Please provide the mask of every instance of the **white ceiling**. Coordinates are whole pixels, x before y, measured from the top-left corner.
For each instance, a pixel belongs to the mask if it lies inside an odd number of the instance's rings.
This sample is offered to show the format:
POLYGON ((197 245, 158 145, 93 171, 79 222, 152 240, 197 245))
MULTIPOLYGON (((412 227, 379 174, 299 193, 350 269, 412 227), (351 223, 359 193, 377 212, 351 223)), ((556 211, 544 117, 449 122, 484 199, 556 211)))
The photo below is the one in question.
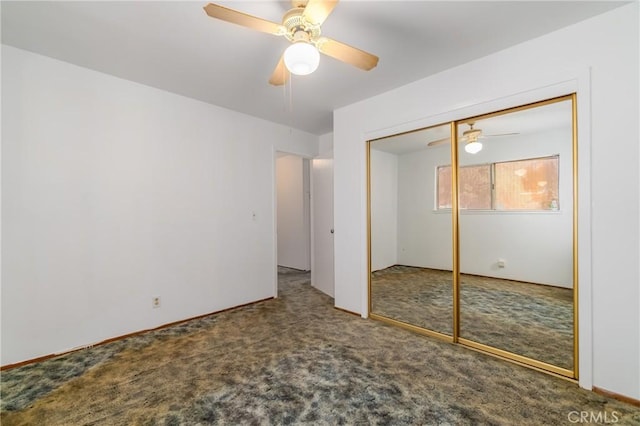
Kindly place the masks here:
MULTIPOLYGON (((207 17, 202 8, 207 1, 150 2, 34 1, 1 1, 3 43, 137 82, 193 98, 320 135, 332 131, 332 110, 381 93, 618 7, 628 2, 606 1, 368 1, 342 0, 321 28, 325 35, 380 56, 378 67, 368 73, 323 55, 318 71, 309 76, 294 76, 290 87, 273 87, 267 82, 288 42, 284 39, 207 17)), ((291 3, 279 1, 226 1, 216 3, 279 23, 291 3)))

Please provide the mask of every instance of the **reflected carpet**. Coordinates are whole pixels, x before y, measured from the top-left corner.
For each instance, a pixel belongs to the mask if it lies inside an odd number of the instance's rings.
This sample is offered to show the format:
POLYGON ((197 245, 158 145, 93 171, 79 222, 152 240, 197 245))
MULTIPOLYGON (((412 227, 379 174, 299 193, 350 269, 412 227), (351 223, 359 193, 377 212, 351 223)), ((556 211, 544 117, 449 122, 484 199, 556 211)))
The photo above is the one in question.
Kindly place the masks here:
MULTIPOLYGON (((471 340, 571 370, 573 369, 573 293, 570 289, 495 278, 462 274, 460 281, 460 336, 471 340)), ((395 265, 372 273, 372 312, 390 318, 446 334, 452 335, 452 303, 453 284, 451 271, 395 265)))

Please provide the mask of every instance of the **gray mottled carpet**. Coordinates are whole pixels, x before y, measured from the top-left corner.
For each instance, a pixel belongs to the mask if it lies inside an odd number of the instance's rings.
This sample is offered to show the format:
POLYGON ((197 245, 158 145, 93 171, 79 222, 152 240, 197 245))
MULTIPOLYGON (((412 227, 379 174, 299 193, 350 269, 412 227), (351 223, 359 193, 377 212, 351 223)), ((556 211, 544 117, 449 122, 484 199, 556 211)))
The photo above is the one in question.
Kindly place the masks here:
POLYGON ((362 425, 568 425, 578 412, 604 413, 624 425, 639 425, 640 409, 578 388, 575 384, 454 345, 333 309, 333 300, 309 286, 309 274, 291 270, 280 271, 279 298, 195 320, 180 325, 69 354, 43 362, 5 371, 1 375, 1 425, 256 425, 267 424, 362 425))
MULTIPOLYGON (((460 336, 481 343, 571 370, 573 369, 573 293, 571 289, 486 277, 462 274, 460 281, 460 336)), ((396 265, 373 273, 372 278, 372 312, 397 320, 446 334, 452 335, 452 272, 396 265)))

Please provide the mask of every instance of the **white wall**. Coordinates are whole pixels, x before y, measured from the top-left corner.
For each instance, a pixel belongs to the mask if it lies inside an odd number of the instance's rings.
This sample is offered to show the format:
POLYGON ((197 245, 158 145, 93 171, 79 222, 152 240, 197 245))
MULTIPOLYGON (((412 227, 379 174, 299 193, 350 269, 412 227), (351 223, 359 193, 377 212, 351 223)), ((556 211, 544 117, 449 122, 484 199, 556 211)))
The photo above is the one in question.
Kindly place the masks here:
POLYGON ((2 56, 2 246, 2 366, 273 296, 275 285, 274 151, 281 150, 315 156, 319 138, 296 130, 3 45, 2 56), (161 296, 161 308, 152 309, 151 297, 161 296))
POLYGON ((397 264, 398 235, 397 231, 398 217, 398 157, 393 154, 372 149, 370 153, 371 173, 371 236, 372 240, 371 263, 371 270, 376 271, 397 264))
POLYGON ((278 265, 284 266, 301 270, 310 270, 310 213, 309 209, 310 197, 309 174, 309 160, 293 155, 285 155, 277 158, 276 163, 277 209, 277 253, 278 265))
POLYGON ((333 158, 333 133, 331 132, 320 136, 318 144, 318 151, 319 155, 315 158, 323 158, 321 159, 333 158))
POLYGON ((639 115, 638 85, 638 3, 635 2, 583 22, 338 110, 334 112, 335 216, 336 231, 335 298, 337 307, 367 315, 366 226, 366 172, 365 140, 475 115, 566 93, 572 90, 578 91, 579 179, 579 215, 580 331, 580 385, 586 387, 595 386, 635 398, 640 398, 640 271, 637 264, 640 257, 639 208, 639 142, 635 124, 639 115))

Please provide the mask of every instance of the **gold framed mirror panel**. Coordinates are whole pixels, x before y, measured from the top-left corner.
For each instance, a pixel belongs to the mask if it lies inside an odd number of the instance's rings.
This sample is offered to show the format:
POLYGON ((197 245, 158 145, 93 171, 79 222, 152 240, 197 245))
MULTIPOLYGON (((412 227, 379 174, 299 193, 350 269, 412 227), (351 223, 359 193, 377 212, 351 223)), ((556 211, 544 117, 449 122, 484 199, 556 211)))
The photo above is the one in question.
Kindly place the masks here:
POLYGON ((578 379, 578 343, 577 186, 577 139, 576 94, 559 97, 367 142, 367 161, 369 279, 369 311, 372 318, 464 345, 470 348, 569 379, 578 379), (388 154, 404 156, 393 159, 396 179, 383 179, 385 163, 378 160, 388 154), (379 220, 391 216, 396 224, 396 241, 385 236, 379 220), (441 248, 449 249, 450 263, 442 269, 442 253, 427 249, 425 241, 437 241, 441 248), (421 155, 403 151, 402 144, 409 144, 407 134, 422 141, 421 155), (448 237, 424 230, 434 228, 427 225, 433 219, 443 228, 442 217, 448 217, 448 237), (380 262, 380 254, 384 249, 397 253, 391 266, 380 262), (380 181, 387 186, 387 194, 395 195, 385 201, 380 181), (480 150, 466 148, 471 142, 481 142, 480 150), (445 309, 450 309, 450 321, 443 321, 445 309), (433 279, 434 269, 441 274, 441 280, 433 279), (451 299, 441 297, 446 293, 451 294, 451 299), (408 196, 415 199, 406 205, 408 196), (392 206, 398 209, 394 216, 392 206))
POLYGON ((458 172, 459 268, 455 271, 459 281, 459 343, 572 378, 577 378, 577 319, 576 243, 576 167, 574 96, 570 95, 458 121, 458 172))
MULTIPOLYGON (((438 211, 433 207, 437 177, 435 165, 442 163, 451 164, 451 147, 448 142, 454 129, 453 123, 445 123, 367 142, 369 303, 370 317, 452 342, 456 328, 454 323, 453 268, 451 228, 453 219, 452 210, 438 211)), ((447 203, 455 201, 449 192, 447 203)))

